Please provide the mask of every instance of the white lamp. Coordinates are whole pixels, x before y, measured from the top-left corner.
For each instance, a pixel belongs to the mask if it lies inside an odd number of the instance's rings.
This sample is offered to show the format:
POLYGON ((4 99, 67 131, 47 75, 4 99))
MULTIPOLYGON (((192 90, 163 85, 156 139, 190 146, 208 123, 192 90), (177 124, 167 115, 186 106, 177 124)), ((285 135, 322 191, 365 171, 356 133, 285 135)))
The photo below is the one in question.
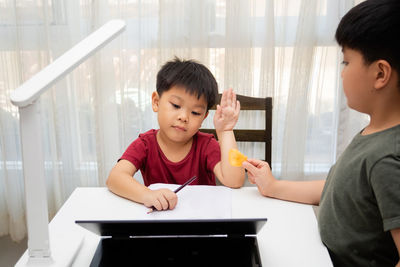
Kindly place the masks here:
POLYGON ((91 55, 117 36, 125 29, 125 22, 121 20, 112 20, 107 23, 84 39, 11 93, 11 102, 19 108, 23 167, 25 185, 26 213, 28 232, 28 255, 24 254, 16 266, 31 266, 39 264, 43 266, 69 266, 82 242, 82 236, 74 236, 67 233, 64 237, 54 236, 49 236, 48 221, 48 211, 45 180, 44 175, 44 158, 42 148, 40 117, 40 111, 38 107, 39 97, 56 82, 74 69, 91 55))

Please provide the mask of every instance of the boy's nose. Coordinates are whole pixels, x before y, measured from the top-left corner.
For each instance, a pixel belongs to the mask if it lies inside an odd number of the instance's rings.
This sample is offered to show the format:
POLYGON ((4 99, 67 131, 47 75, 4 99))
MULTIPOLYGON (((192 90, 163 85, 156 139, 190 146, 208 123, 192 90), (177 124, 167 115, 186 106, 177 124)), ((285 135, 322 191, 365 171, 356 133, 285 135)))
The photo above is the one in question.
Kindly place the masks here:
POLYGON ((186 123, 188 122, 188 114, 187 116, 186 112, 181 112, 178 119, 183 122, 186 123))

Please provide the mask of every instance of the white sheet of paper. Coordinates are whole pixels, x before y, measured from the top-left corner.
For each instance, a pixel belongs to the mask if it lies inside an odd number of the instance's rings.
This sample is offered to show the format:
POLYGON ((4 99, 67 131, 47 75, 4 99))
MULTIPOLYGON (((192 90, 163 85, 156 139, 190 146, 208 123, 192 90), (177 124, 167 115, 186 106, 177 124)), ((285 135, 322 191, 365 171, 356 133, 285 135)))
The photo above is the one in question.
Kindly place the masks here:
MULTIPOLYGON (((147 215, 148 219, 228 219, 232 218, 232 189, 222 186, 188 185, 177 193, 178 199, 177 205, 174 210, 157 211, 147 214, 148 208, 144 207, 144 211, 147 215)), ((167 188, 173 191, 181 185, 173 184, 158 184, 150 184, 149 188, 153 190, 163 188, 167 188)))

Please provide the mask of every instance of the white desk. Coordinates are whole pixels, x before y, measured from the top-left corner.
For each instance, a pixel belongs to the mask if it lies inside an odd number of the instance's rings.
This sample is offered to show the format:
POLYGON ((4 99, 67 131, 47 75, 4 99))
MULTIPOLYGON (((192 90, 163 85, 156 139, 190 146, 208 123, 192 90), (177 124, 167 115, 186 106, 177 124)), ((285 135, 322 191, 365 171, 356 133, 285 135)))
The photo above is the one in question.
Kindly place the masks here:
MULTIPOLYGON (((282 267, 292 266, 317 267, 328 267, 332 265, 328 252, 321 242, 316 219, 311 206, 262 197, 255 187, 245 187, 232 190, 232 218, 258 218, 265 217, 269 219, 257 236, 263 266, 282 267)), ((73 266, 89 266, 99 241, 100 237, 75 224, 75 220, 128 220, 143 219, 143 206, 119 197, 109 192, 107 188, 77 188, 71 195, 50 223, 49 228, 51 238, 61 235, 80 235, 84 236, 82 245, 74 261, 73 266)), ((27 254, 26 251, 19 261, 26 262, 27 254)))

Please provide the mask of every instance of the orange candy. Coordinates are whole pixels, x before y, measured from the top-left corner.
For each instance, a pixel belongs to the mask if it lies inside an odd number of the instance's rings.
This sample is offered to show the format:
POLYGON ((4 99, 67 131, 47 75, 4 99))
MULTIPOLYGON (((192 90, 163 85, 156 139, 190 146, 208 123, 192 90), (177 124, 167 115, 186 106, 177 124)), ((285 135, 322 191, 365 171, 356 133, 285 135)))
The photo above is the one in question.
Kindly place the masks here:
POLYGON ((229 152, 229 163, 233 166, 238 167, 242 166, 242 163, 247 160, 247 156, 246 156, 236 149, 230 149, 229 152))

